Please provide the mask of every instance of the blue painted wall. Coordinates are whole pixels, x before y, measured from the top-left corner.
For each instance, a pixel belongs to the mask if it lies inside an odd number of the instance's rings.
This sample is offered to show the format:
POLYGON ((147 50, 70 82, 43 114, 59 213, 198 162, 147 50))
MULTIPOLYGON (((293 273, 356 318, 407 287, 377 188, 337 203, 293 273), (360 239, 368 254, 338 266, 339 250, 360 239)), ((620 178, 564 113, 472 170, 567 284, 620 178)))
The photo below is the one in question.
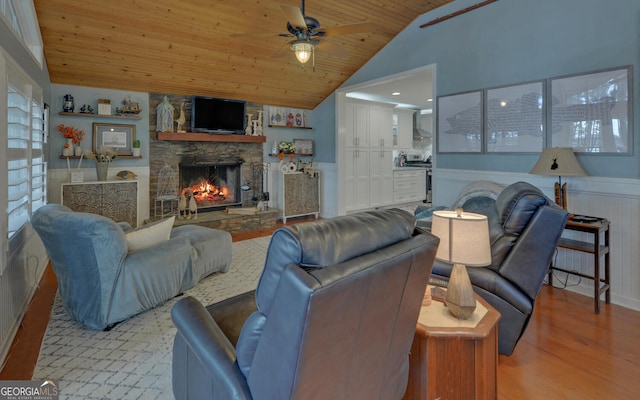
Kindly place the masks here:
MULTIPOLYGON (((416 19, 343 85, 348 86, 434 63, 437 64, 436 95, 441 95, 519 83, 628 65, 632 65, 635 76, 632 94, 635 98, 634 113, 634 150, 632 156, 579 155, 579 160, 589 175, 634 178, 640 177, 640 91, 637 83, 640 72, 640 0, 502 0, 421 30, 419 25, 477 3, 480 0, 458 0, 416 19)), ((537 159, 536 155, 454 154, 437 154, 437 166, 443 168, 528 172, 537 159)), ((327 144, 321 148, 331 151, 329 143, 335 143, 335 96, 332 95, 314 110, 314 120, 329 121, 334 125, 316 133, 327 144)), ((335 163, 335 156, 321 154, 322 160, 335 163)))

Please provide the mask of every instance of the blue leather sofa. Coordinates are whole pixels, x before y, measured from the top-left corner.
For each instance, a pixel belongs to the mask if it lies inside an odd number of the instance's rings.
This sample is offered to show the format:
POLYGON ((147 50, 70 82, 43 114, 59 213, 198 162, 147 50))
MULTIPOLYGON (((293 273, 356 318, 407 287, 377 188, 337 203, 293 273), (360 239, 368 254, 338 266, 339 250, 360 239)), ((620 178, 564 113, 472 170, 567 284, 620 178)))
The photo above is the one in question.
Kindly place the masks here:
POLYGON ((173 349, 173 390, 176 400, 191 399, 279 399, 347 399, 352 400, 401 399, 406 389, 409 369, 408 356, 415 333, 417 319, 439 240, 430 234, 415 230, 415 218, 409 213, 397 209, 361 213, 284 227, 274 232, 267 254, 265 266, 256 291, 243 294, 206 308, 191 296, 177 302, 172 311, 172 318, 178 330, 173 349))
POLYGON ((77 212, 58 204, 49 204, 37 209, 31 219, 31 223, 43 242, 58 281, 59 291, 65 309, 74 320, 91 329, 102 330, 141 312, 159 305, 192 287, 202 278, 214 272, 225 272, 230 268, 232 253, 230 233, 193 225, 183 226, 172 229, 169 240, 138 251, 129 251, 125 233, 133 229, 126 223, 117 224, 111 219, 94 214, 77 212))

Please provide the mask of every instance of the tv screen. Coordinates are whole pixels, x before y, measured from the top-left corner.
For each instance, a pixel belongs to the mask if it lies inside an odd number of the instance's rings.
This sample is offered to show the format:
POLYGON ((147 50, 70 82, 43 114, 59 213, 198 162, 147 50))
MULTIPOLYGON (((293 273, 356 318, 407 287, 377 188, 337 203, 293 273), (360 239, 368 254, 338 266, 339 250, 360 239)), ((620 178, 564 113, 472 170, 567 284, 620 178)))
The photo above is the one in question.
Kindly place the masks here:
POLYGON ((192 103, 191 132, 196 132, 219 133, 244 133, 245 129, 245 113, 246 103, 245 101, 198 96, 193 96, 192 103))

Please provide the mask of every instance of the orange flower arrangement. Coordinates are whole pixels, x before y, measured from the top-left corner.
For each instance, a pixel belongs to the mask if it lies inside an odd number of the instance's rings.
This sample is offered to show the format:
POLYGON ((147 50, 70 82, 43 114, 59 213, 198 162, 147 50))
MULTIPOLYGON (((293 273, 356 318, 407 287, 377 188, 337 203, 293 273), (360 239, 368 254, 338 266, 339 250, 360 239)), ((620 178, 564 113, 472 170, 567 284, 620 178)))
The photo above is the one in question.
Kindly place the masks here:
POLYGON ((85 134, 84 130, 77 129, 70 126, 65 127, 64 124, 60 124, 56 127, 62 134, 66 139, 71 139, 74 144, 78 144, 82 141, 85 134))

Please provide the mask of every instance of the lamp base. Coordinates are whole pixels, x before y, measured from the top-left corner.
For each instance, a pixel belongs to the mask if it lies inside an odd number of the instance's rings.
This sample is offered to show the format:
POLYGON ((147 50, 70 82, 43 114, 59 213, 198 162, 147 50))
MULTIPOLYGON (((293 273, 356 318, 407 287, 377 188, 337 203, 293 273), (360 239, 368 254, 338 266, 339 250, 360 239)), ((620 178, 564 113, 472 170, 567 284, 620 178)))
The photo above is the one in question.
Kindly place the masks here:
POLYGON ((476 306, 476 298, 465 266, 461 264, 454 264, 452 270, 445 297, 445 303, 451 314, 457 318, 462 319, 468 319, 474 313, 476 306))

